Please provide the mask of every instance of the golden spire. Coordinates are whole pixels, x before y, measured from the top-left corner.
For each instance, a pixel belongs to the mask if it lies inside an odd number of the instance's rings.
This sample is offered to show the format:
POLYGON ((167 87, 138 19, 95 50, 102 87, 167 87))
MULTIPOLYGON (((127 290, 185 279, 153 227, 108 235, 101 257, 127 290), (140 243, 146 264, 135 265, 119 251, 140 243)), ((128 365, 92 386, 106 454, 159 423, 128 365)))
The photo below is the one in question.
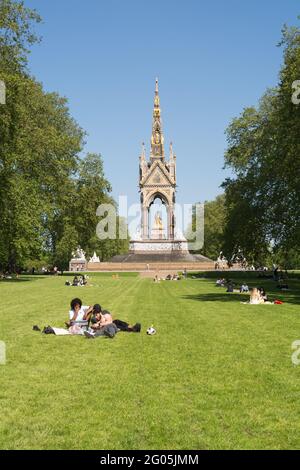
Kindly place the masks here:
POLYGON ((160 102, 158 84, 158 80, 156 77, 155 94, 154 102, 153 119, 152 129, 151 144, 151 159, 158 159, 156 158, 164 159, 164 139, 162 130, 161 115, 160 102))
POLYGON ((158 82, 158 78, 156 78, 155 94, 154 107, 154 111, 157 110, 157 111, 159 110, 160 112, 160 102, 159 95, 158 82))

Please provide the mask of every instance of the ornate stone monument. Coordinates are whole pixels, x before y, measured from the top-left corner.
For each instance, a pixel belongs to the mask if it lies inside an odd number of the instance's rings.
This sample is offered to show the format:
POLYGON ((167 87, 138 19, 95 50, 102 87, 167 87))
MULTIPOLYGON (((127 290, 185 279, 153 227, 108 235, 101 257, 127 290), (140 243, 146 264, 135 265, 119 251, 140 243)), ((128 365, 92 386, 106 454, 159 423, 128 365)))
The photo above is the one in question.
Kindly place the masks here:
POLYGON ((90 259, 89 262, 90 263, 100 263, 100 259, 97 255, 95 251, 93 255, 90 259))
POLYGON ((72 259, 70 260, 69 267, 69 271, 79 272, 80 271, 85 271, 87 268, 87 261, 85 256, 85 252, 78 246, 75 252, 72 253, 72 259))
POLYGON ((188 243, 186 239, 183 235, 177 236, 176 224, 174 212, 174 207, 176 199, 176 157, 173 152, 173 147, 171 142, 170 146, 169 157, 168 161, 165 160, 164 147, 164 138, 162 128, 160 101, 158 87, 158 79, 156 81, 151 140, 150 161, 148 161, 146 157, 145 145, 143 143, 139 167, 140 171, 139 175, 139 179, 141 210, 142 215, 141 218, 140 232, 130 241, 130 253, 135 254, 154 252, 169 253, 188 254, 188 243), (166 208, 167 218, 166 228, 164 230, 162 219, 160 213, 156 213, 155 218, 154 225, 151 230, 150 223, 150 208, 156 199, 159 199, 166 208))

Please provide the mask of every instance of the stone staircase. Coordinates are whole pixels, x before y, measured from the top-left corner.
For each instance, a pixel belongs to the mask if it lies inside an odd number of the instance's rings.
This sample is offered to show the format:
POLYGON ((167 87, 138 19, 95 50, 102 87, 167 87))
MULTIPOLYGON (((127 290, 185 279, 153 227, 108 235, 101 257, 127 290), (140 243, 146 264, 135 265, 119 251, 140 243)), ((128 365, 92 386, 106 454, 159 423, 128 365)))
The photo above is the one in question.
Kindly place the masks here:
POLYGON ((158 272, 172 272, 184 271, 185 268, 188 271, 207 271, 214 270, 214 262, 211 261, 207 262, 196 262, 186 262, 153 262, 149 263, 141 262, 110 262, 92 263, 88 263, 87 271, 100 272, 151 272, 152 274, 158 272))
POLYGON ((126 254, 114 256, 110 261, 97 263, 88 263, 87 269, 88 271, 101 272, 150 272, 154 275, 158 272, 174 273, 185 269, 188 271, 199 271, 214 270, 215 266, 215 262, 201 255, 195 255, 188 252, 158 252, 152 252, 136 253, 130 252, 126 254))

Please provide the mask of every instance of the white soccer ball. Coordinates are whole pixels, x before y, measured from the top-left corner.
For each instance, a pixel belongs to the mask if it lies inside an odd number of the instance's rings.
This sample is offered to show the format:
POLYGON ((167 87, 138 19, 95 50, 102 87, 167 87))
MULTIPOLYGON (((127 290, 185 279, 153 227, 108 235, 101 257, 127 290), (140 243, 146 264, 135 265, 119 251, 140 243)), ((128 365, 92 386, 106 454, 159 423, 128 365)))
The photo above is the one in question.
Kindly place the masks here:
POLYGON ((149 335, 153 335, 156 334, 156 331, 154 327, 149 327, 147 330, 147 334, 149 335))

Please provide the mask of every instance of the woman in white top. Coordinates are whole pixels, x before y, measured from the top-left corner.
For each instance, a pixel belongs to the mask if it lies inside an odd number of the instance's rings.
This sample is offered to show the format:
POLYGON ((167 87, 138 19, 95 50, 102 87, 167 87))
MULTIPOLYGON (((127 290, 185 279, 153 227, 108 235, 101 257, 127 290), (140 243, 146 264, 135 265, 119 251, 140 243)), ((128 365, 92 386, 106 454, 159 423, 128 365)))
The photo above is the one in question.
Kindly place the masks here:
POLYGON ((250 296, 250 304, 262 304, 264 303, 264 299, 262 297, 260 292, 257 288, 253 288, 253 289, 250 296))
POLYGON ((70 309, 69 314, 70 324, 72 324, 78 322, 88 321, 91 315, 93 308, 92 306, 82 306, 82 302, 80 298, 76 298, 71 301, 70 307, 71 305, 71 311, 70 309))

